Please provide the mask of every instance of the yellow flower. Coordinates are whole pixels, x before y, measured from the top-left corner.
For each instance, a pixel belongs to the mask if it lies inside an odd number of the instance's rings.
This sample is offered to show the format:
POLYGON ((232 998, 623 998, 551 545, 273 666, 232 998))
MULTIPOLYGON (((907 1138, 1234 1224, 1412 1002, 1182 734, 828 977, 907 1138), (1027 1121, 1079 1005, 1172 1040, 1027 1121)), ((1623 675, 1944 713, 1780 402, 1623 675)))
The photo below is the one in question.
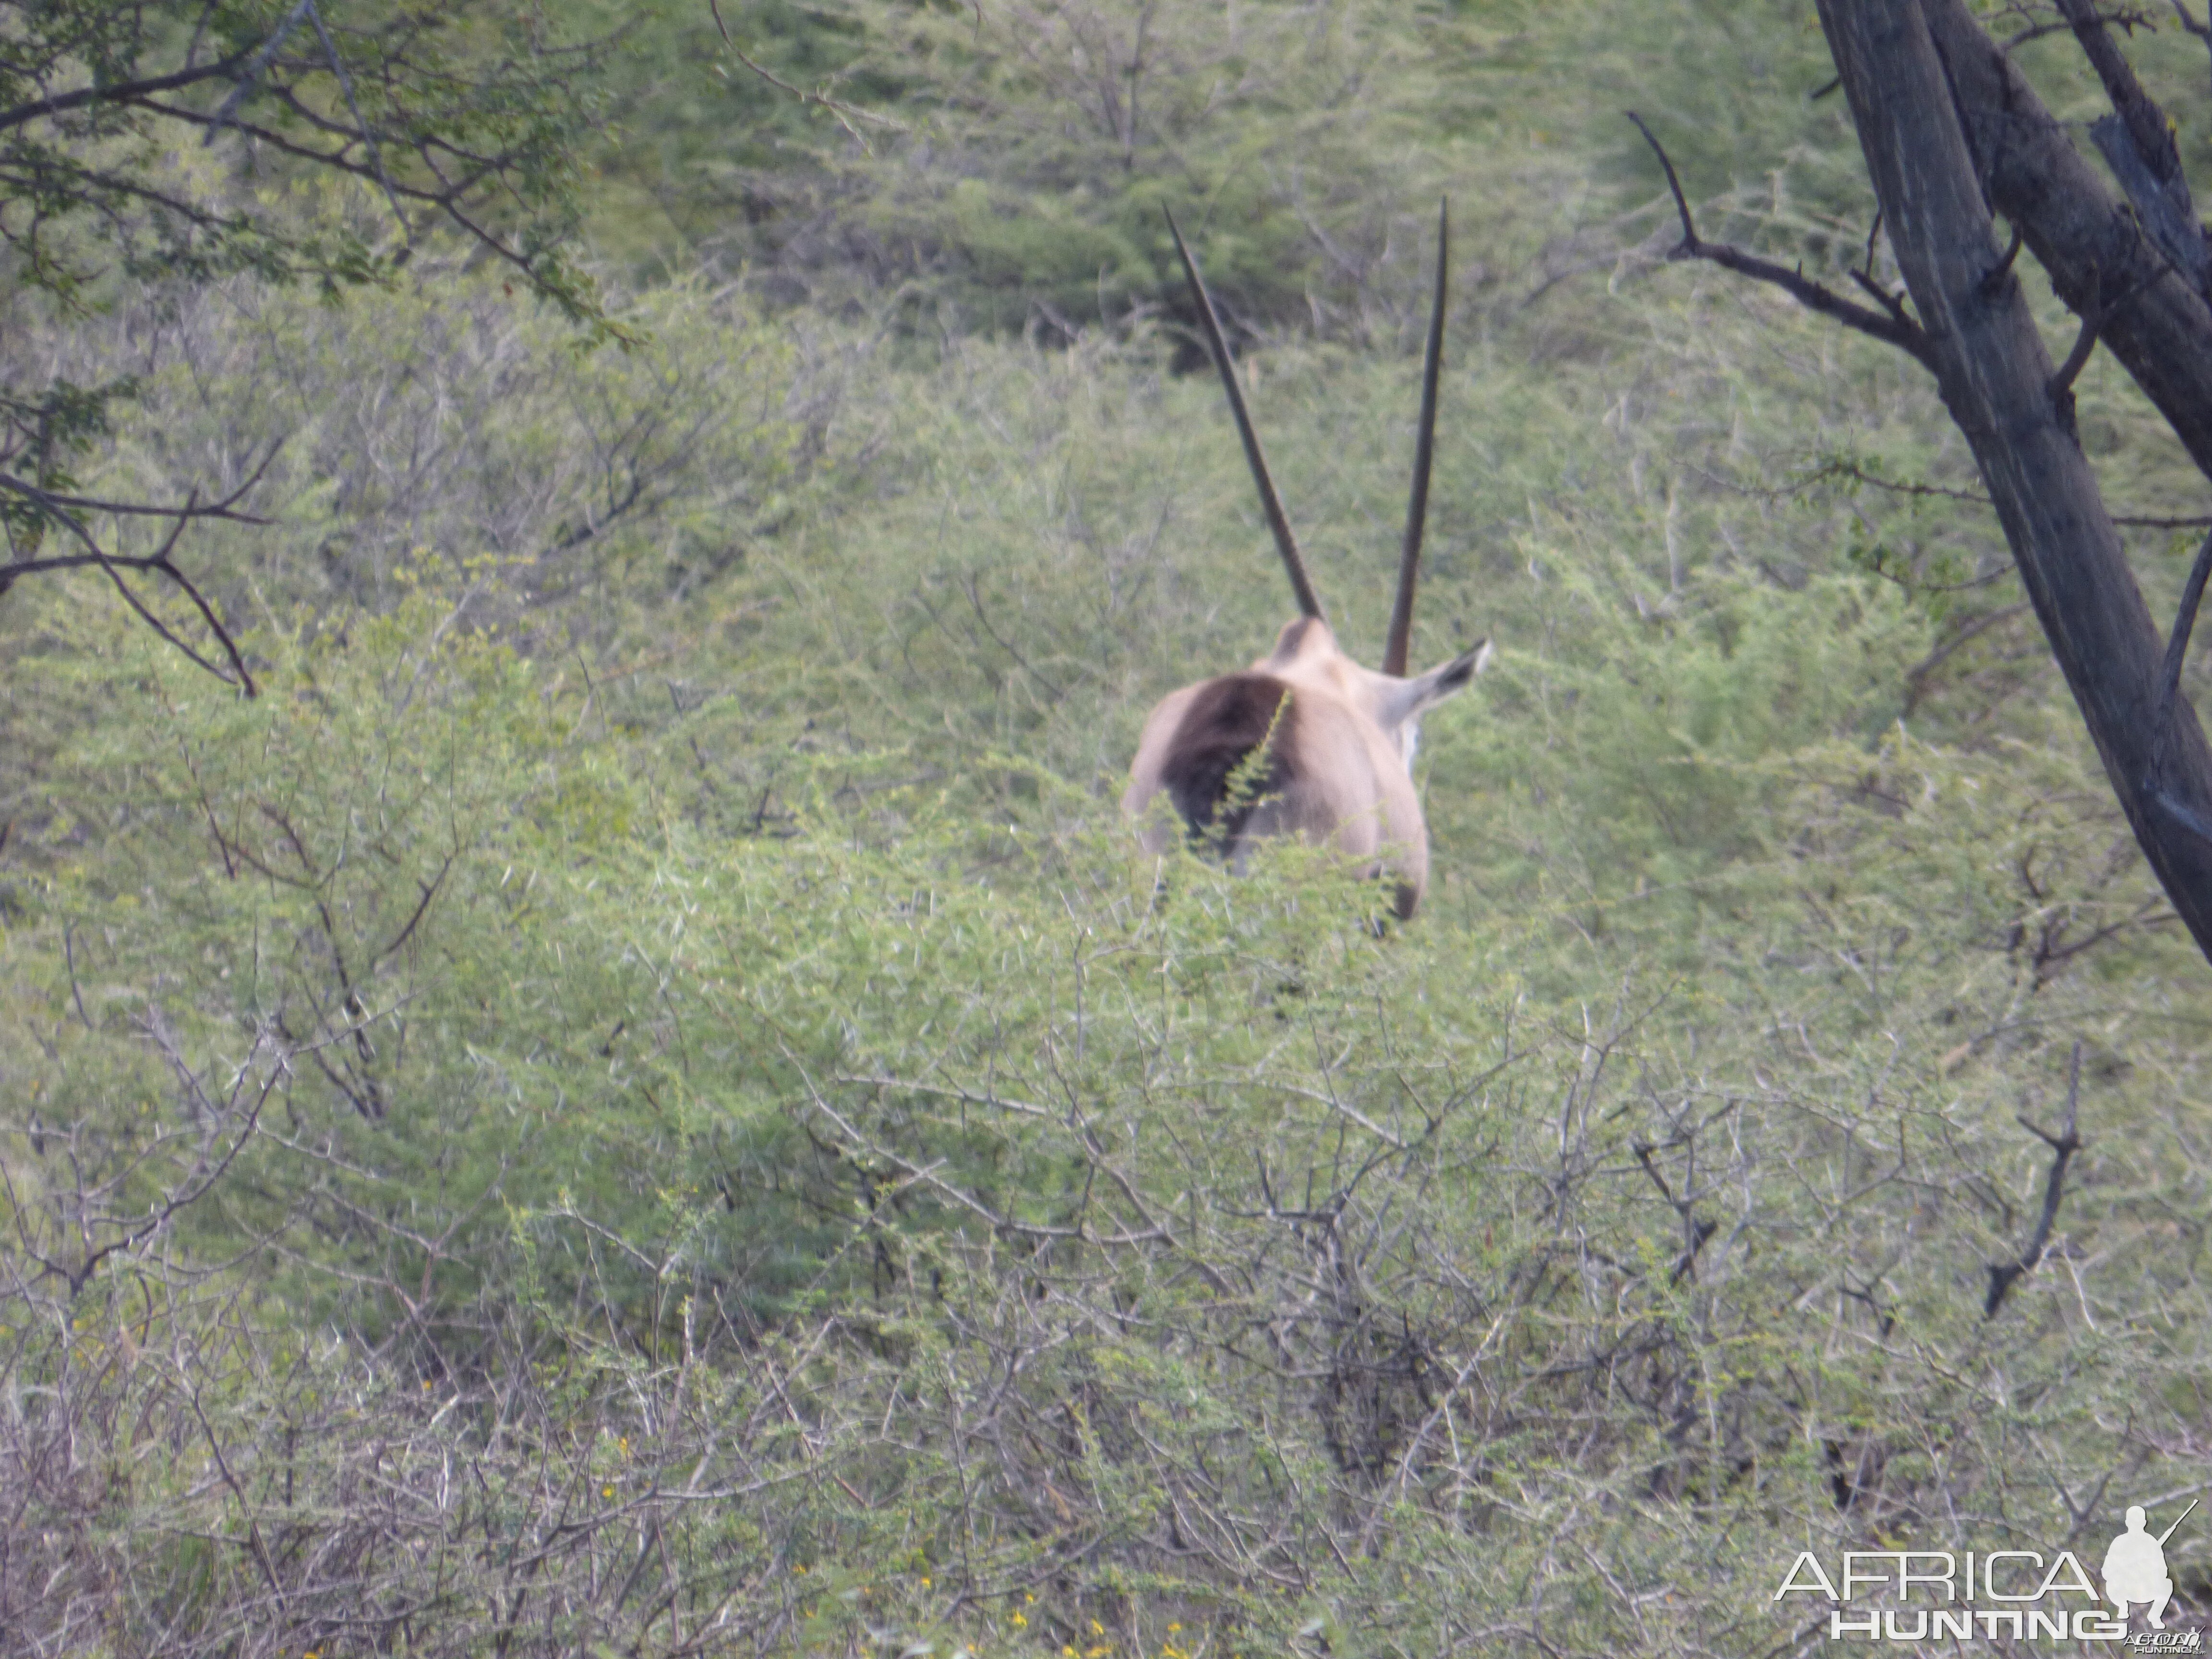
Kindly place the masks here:
POLYGON ((1094 1618, 1091 1622, 1091 1629, 1094 1634, 1102 1636, 1105 1633, 1102 1623, 1094 1618))
POLYGON ((807 1573, 808 1569, 805 1564, 795 1564, 792 1570, 797 1575, 803 1576, 807 1573))
POLYGON ((1027 1622, 1025 1615, 1018 1611, 1012 1615, 1012 1623, 1016 1628, 1025 1628, 1027 1622))
POLYGON ((925 1576, 921 1577, 919 1581, 921 1587, 926 1589, 931 1588, 933 1580, 929 1577, 925 1576))
POLYGON ((1182 1628, 1179 1622, 1171 1622, 1165 1627, 1170 1634, 1179 1632, 1182 1628))
POLYGON ((611 1485, 603 1486, 602 1496, 605 1498, 611 1498, 614 1496, 615 1489, 611 1485))

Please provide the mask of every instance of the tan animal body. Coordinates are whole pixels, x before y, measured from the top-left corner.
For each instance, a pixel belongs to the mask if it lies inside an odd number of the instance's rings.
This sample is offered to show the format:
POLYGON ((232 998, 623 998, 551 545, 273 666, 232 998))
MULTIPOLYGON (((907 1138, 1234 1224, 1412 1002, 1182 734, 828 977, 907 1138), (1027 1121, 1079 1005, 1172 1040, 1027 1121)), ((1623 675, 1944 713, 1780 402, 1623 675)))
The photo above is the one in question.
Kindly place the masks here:
POLYGON ((1146 720, 1121 805, 1130 817, 1146 821, 1142 836, 1149 852, 1163 853, 1177 832, 1242 866, 1255 841, 1287 834, 1340 849, 1372 874, 1395 878, 1398 915, 1410 918, 1426 888, 1429 857, 1425 821, 1410 771, 1423 713, 1466 685, 1490 659, 1486 641, 1419 677, 1405 673, 1431 462, 1445 306, 1447 222, 1442 216, 1413 491, 1382 670, 1367 670, 1342 652, 1315 595, 1267 466, 1209 297, 1181 233, 1169 222, 1301 614, 1282 629, 1273 650, 1245 670, 1182 688, 1162 700, 1146 720), (1164 794, 1174 809, 1174 823, 1153 803, 1164 794))

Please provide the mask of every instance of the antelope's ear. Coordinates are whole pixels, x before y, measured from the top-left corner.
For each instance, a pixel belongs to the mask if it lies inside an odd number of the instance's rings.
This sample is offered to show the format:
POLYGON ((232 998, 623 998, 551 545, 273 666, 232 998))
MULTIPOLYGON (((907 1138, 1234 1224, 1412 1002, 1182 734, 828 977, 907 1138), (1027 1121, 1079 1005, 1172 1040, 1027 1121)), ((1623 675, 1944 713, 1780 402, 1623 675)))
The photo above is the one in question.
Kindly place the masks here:
POLYGON ((1417 719, 1424 712, 1459 692, 1488 665, 1493 653, 1491 641, 1486 639, 1452 659, 1419 676, 1393 684, 1385 708, 1386 722, 1395 725, 1417 719))
POLYGON ((1423 706, 1437 702, 1463 689, 1477 675, 1486 670, 1494 654, 1492 641, 1486 638, 1457 657, 1421 678, 1419 683, 1432 682, 1423 706))

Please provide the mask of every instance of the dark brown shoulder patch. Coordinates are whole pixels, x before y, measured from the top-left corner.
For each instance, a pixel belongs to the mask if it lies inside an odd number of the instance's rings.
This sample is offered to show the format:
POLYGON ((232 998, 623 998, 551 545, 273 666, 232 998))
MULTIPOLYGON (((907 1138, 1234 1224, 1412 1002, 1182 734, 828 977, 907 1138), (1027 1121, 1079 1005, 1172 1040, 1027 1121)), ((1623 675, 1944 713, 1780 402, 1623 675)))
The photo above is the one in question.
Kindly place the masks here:
POLYGON ((1248 672, 1219 678, 1202 686, 1186 710, 1171 741, 1161 781, 1194 839, 1224 854, 1234 845, 1255 807, 1266 798, 1280 794, 1294 775, 1296 706, 1286 684, 1268 675, 1248 672), (1245 763, 1265 743, 1267 750, 1262 763, 1247 768, 1245 763))

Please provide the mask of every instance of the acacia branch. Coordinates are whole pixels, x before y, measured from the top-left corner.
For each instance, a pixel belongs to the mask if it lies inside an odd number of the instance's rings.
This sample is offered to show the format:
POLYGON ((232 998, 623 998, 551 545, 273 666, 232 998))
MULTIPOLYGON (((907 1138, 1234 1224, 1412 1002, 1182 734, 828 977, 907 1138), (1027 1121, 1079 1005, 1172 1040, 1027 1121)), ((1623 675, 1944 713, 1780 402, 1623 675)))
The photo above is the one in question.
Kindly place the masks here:
POLYGON ((374 173, 410 244, 413 243, 412 229, 385 167, 374 132, 362 116, 356 95, 353 82, 314 0, 300 0, 314 26, 330 66, 339 82, 348 108, 353 117, 374 173))
POLYGON ((1999 626, 2031 610, 2029 602, 2023 600, 1998 607, 1965 623, 1953 636, 1905 672, 1906 698, 1905 714, 1909 716, 1918 707, 1929 676, 1955 653, 1990 628, 1999 626))
POLYGON ((1690 208, 1672 161, 1644 119, 1633 112, 1626 112, 1659 159, 1682 225, 1683 238, 1668 255, 1670 259, 1700 258, 1784 289, 1811 310, 1906 352, 1932 371, 1936 364, 1925 331, 1904 312, 1901 303, 1866 278, 1861 279, 1875 289, 1890 313, 1886 316, 1846 299, 1803 275, 1802 269, 1793 269, 1729 245, 1707 242, 1698 235, 1690 208))
POLYGON ((162 510, 173 521, 160 548, 151 556, 124 556, 106 550, 68 502, 76 498, 61 498, 20 479, 0 474, 0 486, 16 491, 38 507, 46 519, 64 527, 85 550, 83 553, 19 561, 0 568, 0 593, 20 577, 94 567, 105 573, 127 605, 157 635, 202 669, 240 688, 249 698, 258 692, 235 640, 198 586, 173 562, 173 553, 185 528, 198 519, 213 517, 265 522, 232 512, 229 507, 256 483, 276 452, 274 447, 248 482, 215 507, 202 508, 194 492, 181 507, 162 510), (184 592, 223 649, 231 665, 228 673, 182 639, 150 610, 123 578, 125 569, 159 574, 184 592))
MULTIPOLYGON (((1914 497, 1941 498, 1986 507, 1995 506, 1986 493, 1928 483, 1921 481, 1890 478, 1868 471, 1855 463, 1839 459, 1829 459, 1802 477, 1805 486, 1835 478, 1865 484, 1888 493, 1914 497)), ((2212 525, 2212 514, 2166 515, 2151 514, 2112 514, 2111 522, 2124 527, 2155 529, 2204 528, 2212 525)))
POLYGON ((810 91, 782 79, 738 47, 722 17, 717 0, 708 0, 710 14, 728 50, 744 67, 765 82, 805 103, 812 104, 829 112, 865 152, 869 149, 865 138, 851 124, 855 120, 870 123, 893 131, 906 131, 905 125, 893 118, 850 105, 818 91, 810 91))
POLYGON ((2064 1128, 2055 1136, 2021 1115, 2017 1121, 2053 1150, 2053 1160, 2047 1176, 2041 1213, 2027 1244, 2014 1261, 1989 1265, 1990 1285, 1985 1302, 1984 1320, 1995 1316, 2013 1285, 2034 1268, 2044 1254, 2063 1198, 2064 1177, 2069 1160, 2082 1146, 2077 1131, 2078 1093, 2083 1044, 2076 1038, 2071 1052, 2064 1128))
MULTIPOLYGON (((203 1157, 195 1173, 105 1243, 88 1247, 82 1260, 72 1265, 31 1247, 27 1233, 22 1231, 22 1206, 9 1187, 27 1257, 40 1268, 40 1278, 58 1277, 67 1285, 70 1298, 76 1299, 109 1257, 137 1246, 161 1231, 171 1219, 209 1193, 230 1169, 256 1133, 262 1111, 278 1082, 287 1074, 289 1055, 280 1051, 248 1106, 234 1136, 210 1166, 203 1157)), ((197 1080, 157 1032, 155 1042, 204 1109, 211 1109, 197 1080)), ((247 1074, 242 1069, 228 1100, 220 1110, 235 1110, 243 1095, 247 1074)))
POLYGON ((230 121, 281 48, 309 9, 312 0, 299 0, 283 21, 252 54, 237 85, 218 109, 203 139, 203 147, 211 144, 218 132, 230 121))
POLYGON ((1717 1230, 1718 1223, 1694 1216, 1692 1207, 1696 1196, 1686 1190, 1678 1198, 1654 1162, 1655 1146, 1639 1141, 1632 1147, 1634 1156, 1680 1219, 1684 1229, 1684 1248, 1671 1273, 1669 1283, 1678 1283, 1686 1275, 1693 1276, 1695 1261, 1703 1246, 1717 1230))
POLYGON ((210 79, 223 78, 248 62, 249 54, 239 53, 215 64, 179 70, 163 76, 89 87, 0 111, 0 131, 9 130, 37 119, 102 103, 131 103, 157 93, 174 90, 210 79))
POLYGON ((168 519, 215 519, 264 527, 274 520, 236 510, 236 506, 259 482, 283 446, 284 440, 279 438, 238 488, 216 501, 200 504, 196 498, 181 506, 125 502, 52 492, 9 474, 0 472, 0 490, 15 490, 50 512, 59 509, 122 516, 140 516, 168 519))

